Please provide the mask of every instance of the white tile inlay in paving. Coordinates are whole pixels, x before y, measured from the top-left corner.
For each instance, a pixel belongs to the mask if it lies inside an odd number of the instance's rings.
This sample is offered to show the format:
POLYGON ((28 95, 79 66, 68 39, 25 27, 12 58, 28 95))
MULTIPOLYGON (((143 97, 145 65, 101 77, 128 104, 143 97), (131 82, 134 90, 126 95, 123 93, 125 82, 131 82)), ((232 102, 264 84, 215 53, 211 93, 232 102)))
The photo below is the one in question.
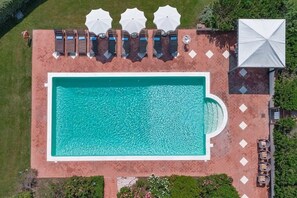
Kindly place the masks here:
POLYGON ((248 109, 247 108, 245 104, 243 104, 238 108, 242 111, 240 112, 244 112, 248 109))
POLYGON ((205 55, 209 58, 210 58, 214 55, 212 51, 210 50, 208 50, 205 55))
POLYGON ((193 50, 192 49, 189 53, 189 55, 192 59, 193 58, 198 54, 193 50))
POLYGON ((244 167, 248 162, 248 160, 247 159, 243 157, 240 161, 240 162, 244 167))
POLYGON ((245 193, 242 197, 241 195, 241 198, 248 198, 248 197, 245 193))
POLYGON ((247 73, 247 71, 243 68, 242 68, 239 73, 240 73, 240 74, 243 78, 247 73))
POLYGON ((248 143, 243 139, 242 139, 239 144, 240 144, 240 145, 243 149, 248 143))
POLYGON ((239 180, 244 184, 246 184, 248 182, 248 178, 245 176, 244 176, 239 180))
POLYGON ((243 120, 239 125, 239 126, 243 131, 247 126, 247 125, 243 120))
POLYGON ((230 54, 228 50, 227 50, 222 54, 226 59, 229 58, 230 54))
POLYGON ((244 86, 243 86, 238 90, 243 94, 245 94, 247 91, 246 87, 244 86))

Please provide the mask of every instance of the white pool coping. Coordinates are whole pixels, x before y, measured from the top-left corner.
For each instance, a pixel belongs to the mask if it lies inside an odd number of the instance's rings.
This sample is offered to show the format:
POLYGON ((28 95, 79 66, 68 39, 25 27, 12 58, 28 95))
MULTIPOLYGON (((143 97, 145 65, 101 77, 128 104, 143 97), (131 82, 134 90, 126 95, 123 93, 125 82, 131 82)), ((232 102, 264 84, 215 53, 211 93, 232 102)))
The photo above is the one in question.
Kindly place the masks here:
POLYGON ((47 157, 47 161, 52 161, 56 162, 61 161, 144 161, 167 160, 211 160, 210 151, 211 145, 210 139, 218 134, 223 131, 226 126, 228 118, 228 114, 226 106, 222 100, 218 97, 210 93, 210 72, 125 72, 103 73, 65 73, 48 73, 47 92, 47 157), (55 77, 175 77, 173 76, 186 77, 205 77, 205 82, 206 98, 210 98, 218 102, 221 107, 223 111, 223 119, 220 126, 216 128, 218 129, 211 133, 205 134, 206 140, 205 144, 206 148, 206 155, 188 156, 66 156, 51 156, 52 147, 51 149, 52 133, 52 79, 55 77))

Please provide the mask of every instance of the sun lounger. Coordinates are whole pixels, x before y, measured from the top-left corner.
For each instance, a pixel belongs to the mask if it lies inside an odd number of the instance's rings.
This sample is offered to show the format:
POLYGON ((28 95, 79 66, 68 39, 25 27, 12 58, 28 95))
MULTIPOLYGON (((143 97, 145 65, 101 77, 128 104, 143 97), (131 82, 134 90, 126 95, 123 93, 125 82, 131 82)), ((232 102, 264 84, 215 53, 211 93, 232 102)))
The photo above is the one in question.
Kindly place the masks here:
POLYGON ((122 31, 122 57, 127 58, 129 56, 130 52, 130 34, 128 32, 124 31, 122 31))
POLYGON ((116 33, 110 30, 108 33, 108 52, 114 56, 115 54, 116 56, 116 33))
POLYGON ((96 56, 98 53, 98 39, 96 35, 94 33, 90 32, 89 33, 89 49, 88 56, 91 57, 96 56))
POLYGON ((116 33, 114 31, 110 30, 108 32, 108 49, 104 54, 105 58, 108 59, 116 55, 116 33))
POLYGON ((74 31, 72 30, 66 30, 65 33, 65 38, 66 50, 66 54, 71 56, 75 56, 76 54, 76 38, 75 38, 76 36, 74 31))
POLYGON ((147 32, 146 30, 142 30, 139 35, 139 48, 138 52, 139 51, 137 55, 138 55, 138 57, 142 59, 143 58, 147 55, 147 47, 148 41, 147 41, 148 39, 147 32))
POLYGON ((176 57, 178 53, 177 48, 178 50, 178 40, 177 31, 170 33, 169 36, 169 53, 174 57, 176 57))
POLYGON ((162 38, 161 31, 157 31, 154 36, 153 38, 154 42, 154 54, 157 58, 161 58, 163 56, 162 49, 162 38))
POLYGON ((63 30, 54 30, 55 36, 55 51, 57 54, 58 55, 64 55, 65 53, 65 43, 64 34, 63 30))
POLYGON ((78 54, 81 55, 86 55, 87 51, 87 38, 85 30, 79 30, 77 31, 78 47, 78 54))

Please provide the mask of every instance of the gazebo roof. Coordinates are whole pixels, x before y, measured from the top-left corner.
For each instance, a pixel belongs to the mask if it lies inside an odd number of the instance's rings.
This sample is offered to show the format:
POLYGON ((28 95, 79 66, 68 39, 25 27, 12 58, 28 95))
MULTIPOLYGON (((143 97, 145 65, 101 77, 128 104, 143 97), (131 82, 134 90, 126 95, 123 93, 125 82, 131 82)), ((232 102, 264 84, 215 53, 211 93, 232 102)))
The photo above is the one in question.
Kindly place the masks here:
POLYGON ((281 68, 285 67, 285 19, 239 19, 238 24, 238 67, 250 67, 281 68))

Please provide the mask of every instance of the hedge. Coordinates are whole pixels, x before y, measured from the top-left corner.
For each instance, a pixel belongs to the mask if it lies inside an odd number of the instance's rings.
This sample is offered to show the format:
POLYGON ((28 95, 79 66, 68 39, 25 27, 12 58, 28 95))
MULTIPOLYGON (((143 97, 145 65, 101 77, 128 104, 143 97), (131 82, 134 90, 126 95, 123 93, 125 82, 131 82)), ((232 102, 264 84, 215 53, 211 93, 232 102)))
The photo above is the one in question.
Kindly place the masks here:
POLYGON ((197 179, 193 178, 195 177, 185 176, 178 176, 174 175, 170 177, 169 176, 170 185, 170 189, 171 197, 174 198, 182 198, 186 197, 193 198, 199 197, 202 190, 198 187, 197 179))
POLYGON ((17 11, 18 10, 26 3, 30 1, 31 0, 0 0, 0 24, 4 23, 6 21, 10 18, 14 16, 17 11))
POLYGON ((285 5, 287 0, 251 0, 247 1, 247 0, 243 1, 233 0, 216 0, 205 8, 199 17, 200 22, 204 23, 208 27, 225 31, 236 30, 237 28, 237 22, 239 18, 283 18, 287 8, 285 5))
POLYGON ((296 110, 297 108, 297 78, 295 77, 282 77, 275 81, 275 94, 273 100, 274 98, 275 105, 281 107, 282 109, 289 110, 296 110))
POLYGON ((146 179, 142 179, 138 180, 135 184, 130 187, 123 187, 117 195, 118 198, 124 198, 145 197, 149 196, 156 198, 201 198, 225 197, 232 198, 239 198, 239 195, 234 186, 232 186, 232 179, 225 174, 219 174, 217 175, 213 175, 202 177, 197 178, 188 176, 180 176, 174 175, 167 177, 158 177, 153 175, 146 179))
POLYGON ((297 197, 297 176, 296 178, 297 172, 297 136, 296 129, 293 129, 294 126, 291 123, 291 121, 280 120, 274 129, 274 137, 275 151, 274 155, 275 159, 275 197, 285 198, 290 197, 297 197))
POLYGON ((75 198, 90 198, 88 197, 97 198, 103 198, 104 196, 104 180, 103 176, 83 177, 74 176, 74 177, 63 179, 57 182, 49 182, 48 187, 47 187, 43 189, 37 189, 41 192, 37 192, 38 196, 36 197, 59 197, 64 198, 68 197, 75 198))

